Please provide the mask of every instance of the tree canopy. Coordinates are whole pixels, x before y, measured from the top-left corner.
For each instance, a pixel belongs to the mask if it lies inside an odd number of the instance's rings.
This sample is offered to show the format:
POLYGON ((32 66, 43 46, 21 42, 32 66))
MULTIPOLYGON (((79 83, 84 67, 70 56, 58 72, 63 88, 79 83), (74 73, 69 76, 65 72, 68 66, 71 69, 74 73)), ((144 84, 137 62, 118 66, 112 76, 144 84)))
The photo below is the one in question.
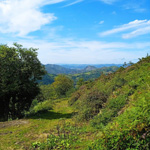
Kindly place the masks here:
POLYGON ((10 47, 6 45, 0 45, 0 120, 7 120, 10 118, 14 119, 16 118, 20 118, 23 116, 24 112, 25 111, 29 109, 32 102, 32 101, 39 92, 39 89, 37 81, 38 80, 45 74, 45 70, 44 68, 37 57, 37 49, 33 48, 24 48, 20 45, 15 43, 13 47, 10 47))
POLYGON ((52 84, 57 94, 57 96, 66 96, 67 92, 73 88, 73 80, 72 80, 68 77, 64 75, 61 74, 56 77, 55 78, 55 82, 52 84))

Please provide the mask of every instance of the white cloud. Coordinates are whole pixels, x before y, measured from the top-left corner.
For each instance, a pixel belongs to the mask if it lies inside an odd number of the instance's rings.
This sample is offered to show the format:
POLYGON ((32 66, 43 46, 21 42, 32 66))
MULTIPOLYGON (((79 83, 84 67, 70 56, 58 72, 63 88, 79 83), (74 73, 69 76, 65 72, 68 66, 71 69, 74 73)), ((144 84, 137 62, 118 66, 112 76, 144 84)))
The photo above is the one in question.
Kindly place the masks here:
POLYGON ((99 24, 103 24, 104 22, 105 21, 100 21, 99 24))
POLYGON ((125 60, 127 62, 137 60, 138 58, 145 57, 147 53, 150 53, 149 48, 150 50, 150 43, 148 42, 140 42, 142 43, 137 42, 131 43, 131 44, 123 42, 113 42, 93 41, 84 41, 69 39, 57 39, 57 41, 51 42, 39 40, 34 40, 30 41, 30 40, 23 41, 19 40, 18 43, 23 45, 25 47, 32 47, 39 48, 39 58, 43 64, 51 63, 54 64, 64 63, 71 64, 75 63, 81 64, 85 64, 116 63, 124 63, 125 60), (126 58, 123 61, 122 58, 126 58))
POLYGON ((107 4, 112 4, 117 1, 119 0, 99 0, 107 4))
POLYGON ((130 33, 123 34, 122 37, 123 38, 127 38, 125 39, 135 37, 140 35, 147 34, 150 32, 150 20, 135 20, 131 22, 130 22, 127 24, 125 24, 113 29, 100 33, 98 34, 101 36, 105 36, 121 32, 125 32, 126 31, 130 33), (128 31, 131 30, 133 31, 128 31))
POLYGON ((2 0, 4 1, 0 1, 0 32, 5 33, 11 33, 16 34, 19 36, 24 36, 31 32, 38 30, 44 25, 50 23, 56 19, 58 19, 51 13, 42 13, 40 9, 43 6, 47 4, 53 4, 58 3, 63 1, 65 0, 33 0, 35 1, 27 0, 2 0))
POLYGON ((66 7, 77 4, 78 3, 85 1, 83 0, 77 0, 73 2, 62 7, 66 7))
POLYGON ((146 11, 146 9, 141 7, 143 6, 142 5, 146 2, 141 1, 137 1, 135 4, 135 1, 131 1, 131 0, 124 5, 123 6, 124 9, 131 10, 129 9, 136 11, 134 12, 142 13, 146 11))
POLYGON ((122 35, 122 38, 127 39, 132 38, 137 36, 146 34, 150 34, 150 26, 146 26, 148 27, 140 28, 138 29, 133 31, 133 32, 125 34, 122 35))

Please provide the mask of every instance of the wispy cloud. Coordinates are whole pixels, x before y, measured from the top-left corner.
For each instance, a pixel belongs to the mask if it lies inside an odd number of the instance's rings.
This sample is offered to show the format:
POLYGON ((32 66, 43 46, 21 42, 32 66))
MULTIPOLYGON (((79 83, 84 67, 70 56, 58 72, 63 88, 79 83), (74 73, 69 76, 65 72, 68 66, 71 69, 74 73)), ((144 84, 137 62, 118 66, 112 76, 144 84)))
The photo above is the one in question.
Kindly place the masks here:
POLYGON ((133 32, 125 34, 122 35, 123 38, 126 39, 132 38, 138 36, 146 34, 150 34, 150 26, 146 26, 148 27, 140 28, 138 29, 133 31, 133 32))
POLYGON ((129 43, 131 44, 124 42, 113 42, 93 41, 86 41, 71 39, 65 39, 59 38, 61 39, 57 39, 57 41, 50 42, 45 40, 18 40, 17 42, 21 44, 26 47, 32 47, 39 48, 39 58, 43 64, 52 63, 58 64, 61 63, 71 63, 69 64, 76 63, 82 64, 85 63, 89 64, 100 63, 123 63, 124 61, 128 62, 146 56, 150 47, 150 43, 148 42, 144 42, 138 43, 140 42, 129 43), (123 61, 122 58, 126 58, 123 61), (85 56, 83 57, 80 56, 85 56))
POLYGON ((99 0, 107 4, 112 4, 117 1, 119 0, 99 0))
POLYGON ((77 4, 78 3, 85 1, 83 0, 77 0, 64 6, 62 7, 66 7, 77 4))
POLYGON ((105 22, 103 20, 99 22, 99 24, 103 24, 105 22))
POLYGON ((132 0, 131 1, 123 5, 123 8, 129 10, 134 10, 136 12, 141 13, 146 11, 146 9, 142 7, 142 6, 144 2, 145 1, 137 1, 136 4, 134 0, 133 2, 132 0))
POLYGON ((38 0, 34 1, 28 0, 3 0, 1 1, 0 2, 0 32, 5 33, 12 33, 19 36, 24 36, 31 32, 35 31, 40 29, 43 25, 51 23, 55 20, 58 18, 56 17, 55 17, 53 13, 45 13, 41 12, 40 8, 44 5, 50 4, 54 4, 59 3, 65 1, 63 0, 38 0))
POLYGON ((101 36, 107 36, 113 34, 115 34, 121 32, 129 32, 127 33, 123 33, 122 38, 128 39, 126 38, 132 38, 140 35, 147 34, 150 32, 150 20, 135 20, 131 22, 130 22, 127 24, 125 24, 113 29, 100 33, 98 34, 101 36), (130 30, 132 31, 129 31, 130 30))

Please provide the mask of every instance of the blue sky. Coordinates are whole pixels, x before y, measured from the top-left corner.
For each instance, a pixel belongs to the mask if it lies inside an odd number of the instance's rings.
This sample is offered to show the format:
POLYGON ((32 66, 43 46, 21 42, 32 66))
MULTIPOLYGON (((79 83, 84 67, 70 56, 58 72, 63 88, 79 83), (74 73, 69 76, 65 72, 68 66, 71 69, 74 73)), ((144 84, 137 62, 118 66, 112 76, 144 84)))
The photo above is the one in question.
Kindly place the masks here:
POLYGON ((38 52, 38 56, 41 62, 45 64, 51 63, 52 64, 95 64, 122 63, 131 61, 134 62, 138 61, 138 58, 145 57, 149 53, 150 55, 150 0, 31 0, 0 0, 0 38, 1 44, 6 44, 11 45, 15 42, 21 44, 25 47, 30 47, 39 48, 38 52))

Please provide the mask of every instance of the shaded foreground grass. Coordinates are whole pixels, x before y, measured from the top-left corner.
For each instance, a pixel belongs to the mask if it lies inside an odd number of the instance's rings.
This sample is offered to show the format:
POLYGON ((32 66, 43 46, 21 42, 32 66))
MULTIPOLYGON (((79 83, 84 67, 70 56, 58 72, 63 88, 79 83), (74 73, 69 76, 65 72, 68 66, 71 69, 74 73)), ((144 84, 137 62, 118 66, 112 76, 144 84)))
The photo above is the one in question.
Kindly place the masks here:
POLYGON ((28 117, 31 119, 46 119, 50 120, 63 118, 66 119, 64 118, 68 119, 66 118, 71 118, 71 117, 73 113, 71 113, 65 114, 52 111, 48 111, 48 112, 43 113, 33 116, 28 117))
MULTIPOLYGON (((68 101, 66 100, 61 100, 55 104, 54 110, 49 111, 45 113, 43 113, 37 116, 30 116, 30 118, 19 120, 4 122, 0 122, 0 150, 12 150, 17 149, 21 150, 26 149, 26 150, 31 149, 31 144, 37 141, 40 142, 45 142, 48 135, 55 134, 57 137, 57 127, 60 126, 65 123, 70 124, 70 126, 75 126, 77 130, 80 130, 77 138, 80 138, 77 143, 73 143, 73 146, 74 145, 72 149, 85 149, 83 148, 87 146, 86 142, 92 140, 94 136, 94 134, 87 125, 78 123, 77 125, 71 117, 73 113, 73 109, 70 107, 68 107, 68 101)), ((70 130, 69 132, 75 132, 70 130)))

